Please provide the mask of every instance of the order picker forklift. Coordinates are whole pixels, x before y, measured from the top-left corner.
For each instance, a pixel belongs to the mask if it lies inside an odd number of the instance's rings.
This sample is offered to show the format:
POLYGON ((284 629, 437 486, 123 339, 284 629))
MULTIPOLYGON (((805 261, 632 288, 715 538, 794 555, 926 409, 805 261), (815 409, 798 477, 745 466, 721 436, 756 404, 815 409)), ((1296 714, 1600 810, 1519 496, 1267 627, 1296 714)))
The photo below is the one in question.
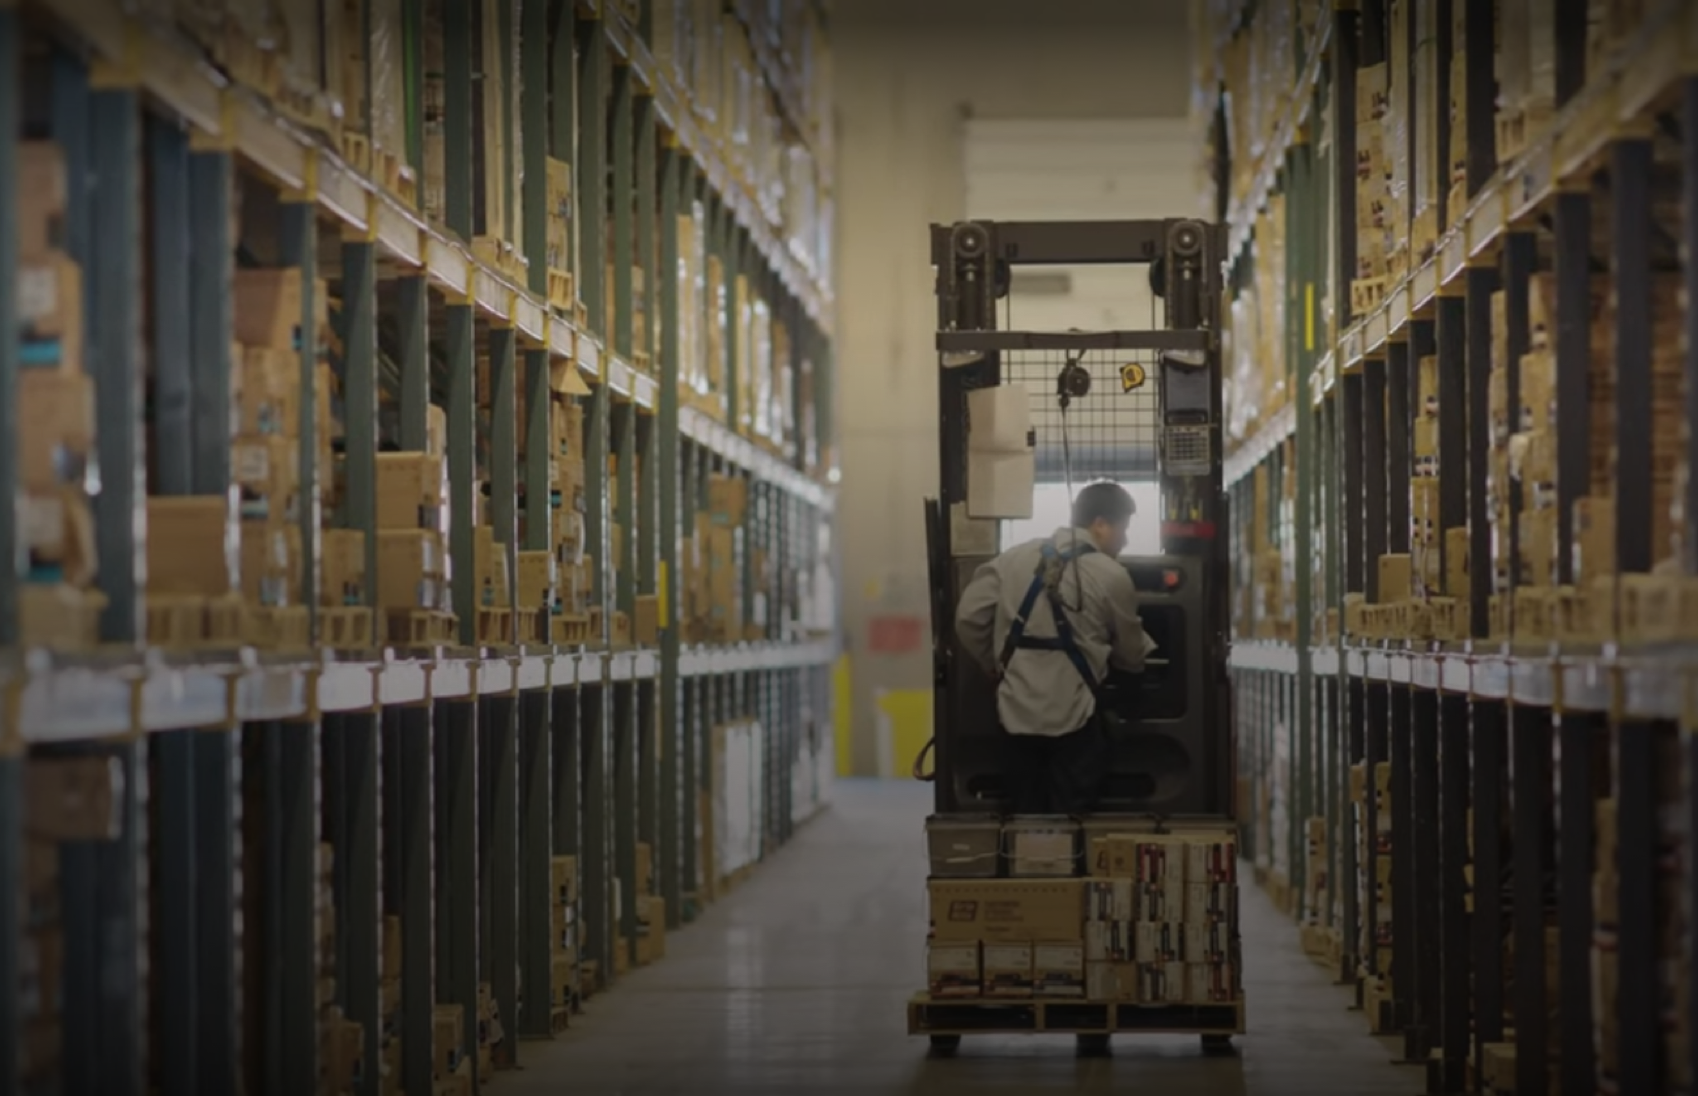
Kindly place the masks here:
MULTIPOLYGON (((1004 756, 1009 737, 998 724, 995 682, 959 647, 952 624, 959 597, 979 566, 998 554, 1002 520, 1030 517, 1034 482, 1071 482, 1081 466, 1096 477, 1159 484, 1161 554, 1121 558, 1140 594, 1140 616, 1154 645, 1141 675, 1111 673, 1102 690, 1113 757, 1098 812, 1078 822, 1077 855, 1083 866, 1094 834, 1211 832, 1235 846, 1235 764, 1228 674, 1229 571, 1222 469, 1221 315, 1224 230, 1205 221, 1169 219, 1119 222, 968 222, 930 227, 938 304, 940 496, 926 501, 934 648, 934 721, 929 774, 917 758, 914 775, 934 782, 935 805, 927 827, 933 876, 1017 876, 1010 862, 1004 756), (1154 305, 1152 330, 1036 331, 999 327, 999 310, 1021 266, 1126 266, 1148 278, 1154 305)), ((949 1052, 970 1032, 1072 1032, 1085 1052, 1103 1050, 1111 1033, 1153 1031, 1198 1033, 1208 1050, 1222 1050, 1243 1027, 1243 997, 1184 1008, 1142 1009, 1138 1002, 1046 995, 1040 971, 1031 1000, 990 999, 988 971, 985 994, 975 1001, 921 993, 910 1006, 910 1033, 931 1035, 934 1051, 949 1052)), ((1233 889, 1233 957, 1236 961, 1236 901, 1233 889)))

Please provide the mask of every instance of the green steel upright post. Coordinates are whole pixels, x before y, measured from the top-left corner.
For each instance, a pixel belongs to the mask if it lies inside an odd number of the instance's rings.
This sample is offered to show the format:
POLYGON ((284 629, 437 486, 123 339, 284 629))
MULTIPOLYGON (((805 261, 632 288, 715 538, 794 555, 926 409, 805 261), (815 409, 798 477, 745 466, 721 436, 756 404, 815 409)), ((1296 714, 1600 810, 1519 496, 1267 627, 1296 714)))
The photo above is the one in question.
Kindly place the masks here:
POLYGON ((415 272, 406 274, 396 281, 396 322, 398 330, 398 364, 400 372, 400 444, 403 451, 420 452, 427 448, 429 412, 431 397, 430 329, 429 324, 430 292, 427 275, 415 272))
POLYGON ((450 302, 446 309, 445 357, 449 376, 448 404, 446 418, 451 524, 449 549, 455 565, 452 576, 451 605, 458 619, 459 642, 466 647, 475 644, 479 592, 474 568, 475 536, 473 517, 475 512, 476 392, 475 346, 476 326, 474 307, 468 300, 450 302))
MULTIPOLYGON (((238 890, 235 761, 239 730, 218 734, 195 733, 195 973, 198 985, 196 1068, 200 1093, 232 1091, 239 1084, 238 971, 236 964, 235 906, 238 890)), ((189 165, 191 358, 193 374, 192 493, 207 495, 227 493, 230 484, 232 423, 231 348, 233 338, 231 209, 234 195, 233 155, 222 149, 192 150, 189 165)), ((226 528, 233 533, 238 516, 232 509, 226 528)))
MULTIPOLYGON (((1292 391, 1296 406, 1295 425, 1297 471, 1294 528, 1297 680, 1296 688, 1300 781, 1294 804, 1298 811, 1292 828, 1299 833, 1298 851, 1305 847, 1301 840, 1309 818, 1316 816, 1317 780, 1315 761, 1317 731, 1311 644, 1312 639, 1314 504, 1317 475, 1314 416, 1309 399, 1310 369, 1315 357, 1315 260, 1319 249, 1316 237, 1317 213, 1313 143, 1297 145, 1293 157, 1299 221, 1296 243, 1297 302, 1296 367, 1292 391)), ((1304 857, 1293 864, 1295 878, 1300 880, 1307 897, 1309 867, 1304 857)), ((1308 910, 1304 897, 1305 916, 1317 912, 1308 910)))
POLYGON ((658 453, 653 463, 658 464, 658 558, 654 588, 659 604, 660 647, 658 717, 662 731, 660 790, 660 840, 656 855, 669 930, 679 926, 682 895, 679 845, 689 846, 680 836, 681 816, 679 758, 681 713, 679 663, 681 651, 677 609, 678 543, 680 535, 680 383, 681 365, 679 280, 679 215, 690 194, 690 166, 682 149, 670 138, 662 156, 661 215, 658 269, 659 333, 658 453))
POLYGON ((298 401, 299 467, 296 521, 301 533, 301 587, 295 593, 309 610, 311 634, 317 636, 318 578, 321 519, 317 425, 312 409, 317 406, 318 363, 323 345, 317 323, 318 231, 316 205, 312 195, 288 195, 281 207, 280 256, 283 265, 300 271, 302 312, 298 328, 298 401))
POLYGON ((92 240, 102 241, 98 261, 87 266, 90 334, 88 364, 95 386, 95 420, 100 444, 97 456, 101 490, 94 500, 98 573, 108 603, 102 616, 101 638, 108 643, 135 644, 144 639, 141 601, 145 572, 144 515, 147 465, 142 423, 145 412, 139 357, 141 322, 140 218, 142 193, 140 173, 140 103, 136 87, 95 85, 89 96, 90 159, 94 182, 88 216, 92 240))
MULTIPOLYGON (((606 288, 603 259, 607 208, 606 161, 608 43, 603 23, 583 20, 579 25, 582 41, 578 102, 579 116, 579 159, 574 172, 583 229, 577 281, 587 314, 589 331, 608 347, 611 333, 606 330, 606 288)), ((608 531, 607 464, 611 403, 604 367, 603 379, 593 390, 585 414, 585 450, 586 540, 596 564, 592 580, 591 603, 602 610, 602 631, 595 642, 605 647, 609 634, 608 531)))
POLYGON ((473 207, 473 49, 474 35, 473 15, 478 0, 442 0, 441 11, 444 60, 444 183, 445 217, 447 228, 469 244, 474 234, 473 207))
POLYGON ((546 301, 548 293, 547 237, 550 212, 547 206, 547 170, 549 127, 549 4, 531 0, 522 7, 522 30, 518 43, 520 55, 523 176, 523 251, 528 263, 528 289, 546 301))
POLYGON ((376 517, 377 500, 376 455, 378 440, 378 401, 376 242, 371 238, 345 242, 342 249, 342 333, 344 367, 346 501, 341 510, 342 524, 363 534, 365 566, 358 604, 375 612, 378 559, 376 517))
POLYGON ((613 287, 613 331, 609 333, 608 344, 615 354, 627 362, 632 361, 634 332, 633 313, 634 211, 635 205, 634 161, 635 147, 634 122, 635 75, 629 63, 616 62, 613 69, 612 146, 613 287))
MULTIPOLYGON (((576 145, 578 126, 577 104, 579 75, 576 60, 578 41, 575 3, 564 3, 548 6, 552 18, 548 54, 550 114, 548 125, 550 156, 574 169, 579 165, 579 151, 576 145)), ((569 218, 566 270, 577 276, 579 217, 575 214, 569 218)), ((574 175, 570 198, 571 205, 575 210, 580 204, 580 179, 574 175)))
MULTIPOLYGON (((492 386, 491 413, 490 499, 489 514, 498 551, 506 557, 507 588, 503 593, 491 592, 499 605, 504 593, 506 605, 514 605, 516 574, 517 505, 516 429, 517 421, 516 332, 512 326, 492 327, 489 336, 490 377, 492 386)), ((509 617, 508 633, 500 640, 511 645, 515 640, 515 615, 509 617)))

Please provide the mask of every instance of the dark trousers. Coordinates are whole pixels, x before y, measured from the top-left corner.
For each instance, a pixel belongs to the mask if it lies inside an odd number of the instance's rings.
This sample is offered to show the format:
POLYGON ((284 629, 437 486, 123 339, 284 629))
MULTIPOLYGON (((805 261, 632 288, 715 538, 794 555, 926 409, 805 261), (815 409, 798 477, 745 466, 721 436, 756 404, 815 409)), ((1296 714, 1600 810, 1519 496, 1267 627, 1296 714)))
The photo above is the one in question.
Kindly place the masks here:
POLYGON ((1078 730, 1059 736, 1031 735, 1009 735, 1006 776, 1013 814, 1041 814, 1086 815, 1095 808, 1102 795, 1110 765, 1109 742, 1100 718, 1095 716, 1078 730))

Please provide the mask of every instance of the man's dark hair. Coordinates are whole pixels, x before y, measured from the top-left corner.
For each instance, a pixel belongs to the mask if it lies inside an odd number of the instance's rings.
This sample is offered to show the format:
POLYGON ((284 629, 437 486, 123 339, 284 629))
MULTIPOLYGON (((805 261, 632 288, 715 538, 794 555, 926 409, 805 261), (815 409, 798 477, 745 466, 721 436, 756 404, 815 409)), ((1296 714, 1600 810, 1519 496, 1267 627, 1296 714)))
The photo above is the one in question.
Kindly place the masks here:
POLYGON ((1134 501, 1129 493, 1119 484, 1104 481, 1090 484, 1081 489, 1075 498, 1072 510, 1072 523, 1075 528, 1088 528, 1100 518, 1112 526, 1119 526, 1128 521, 1135 511, 1134 501))

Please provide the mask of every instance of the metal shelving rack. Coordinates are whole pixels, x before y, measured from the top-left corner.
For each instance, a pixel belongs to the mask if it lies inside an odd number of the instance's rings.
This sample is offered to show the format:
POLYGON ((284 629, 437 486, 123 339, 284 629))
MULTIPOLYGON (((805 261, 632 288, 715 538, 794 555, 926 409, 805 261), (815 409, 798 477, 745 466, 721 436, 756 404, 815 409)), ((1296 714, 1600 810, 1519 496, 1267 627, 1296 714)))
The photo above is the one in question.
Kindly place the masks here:
MULTIPOLYGON (((1673 1093, 1698 1064, 1690 1004, 1659 1004, 1663 970, 1692 981, 1691 919, 1698 860, 1690 829, 1698 762, 1693 739, 1698 627, 1687 612, 1653 641, 1625 631, 1586 642, 1494 634, 1487 500, 1493 293, 1502 290, 1511 379, 1529 345, 1528 292, 1535 271, 1554 279, 1559 584, 1576 577, 1568 520, 1589 478, 1588 280, 1607 276, 1617 304, 1614 488, 1618 574, 1652 572, 1650 279, 1655 255, 1678 252, 1687 301, 1698 297, 1698 4, 1649 3, 1607 52, 1589 51, 1586 2, 1542 3, 1555 67, 1556 109, 1546 126, 1531 125, 1521 152, 1499 159, 1493 4, 1467 4, 1462 41, 1450 41, 1461 0, 1434 0, 1439 37, 1436 96, 1416 85, 1417 110, 1438 103, 1438 147, 1448 163, 1448 127, 1462 125, 1465 201, 1442 208, 1433 250, 1387 281, 1377 304, 1353 308, 1350 279, 1357 266, 1357 69, 1387 59, 1388 2, 1296 5, 1314 17, 1288 75, 1294 89, 1249 164, 1213 165, 1217 177, 1245 177, 1230 199, 1235 286, 1261 263, 1284 263, 1283 350, 1291 398, 1238 442, 1227 464, 1242 557, 1252 512, 1294 461, 1291 519, 1272 518, 1275 545, 1298 568, 1288 634, 1236 637, 1232 659, 1247 834, 1265 884, 1329 946, 1314 950, 1369 1005, 1368 983, 1389 975, 1389 1025, 1436 1094, 1485 1089, 1487 1044, 1513 1043, 1514 1091, 1598 1092, 1595 1028, 1611 1024, 1618 1047, 1615 1092, 1673 1093), (1376 601, 1379 556, 1409 551, 1416 363, 1437 359, 1438 527, 1469 529, 1465 639, 1366 639, 1344 627, 1354 595, 1376 601), (1358 840, 1376 832, 1375 764, 1390 766, 1392 967, 1358 942, 1379 917, 1372 878, 1358 902, 1358 840), (1615 861, 1619 982, 1612 1005, 1594 1004, 1594 860, 1615 861), (1324 818, 1327 897, 1311 902, 1302 825, 1324 818), (1672 871, 1687 925, 1678 942, 1658 934, 1658 908, 1672 871), (1284 248, 1264 247, 1256 219, 1277 202, 1285 214, 1284 248), (1554 930, 1561 1007, 1545 1011, 1547 929, 1554 930), (1603 796, 1616 801, 1615 844, 1602 848, 1593 806, 1603 796), (1360 821, 1352 808, 1348 769, 1365 762, 1369 790, 1360 821), (1658 861, 1659 831, 1685 829, 1678 865, 1658 861), (1452 60, 1466 65, 1460 117, 1447 118, 1452 60), (1679 802, 1657 804, 1677 757, 1679 802), (1679 221, 1662 226, 1659 200, 1679 199, 1679 221), (1653 166, 1654 150, 1679 149, 1653 166)), ((1663 573, 1651 588, 1676 599, 1694 583, 1695 497, 1688 479, 1679 575, 1663 573)), ((1693 461, 1698 337, 1684 345, 1684 461, 1693 461)), ((1214 112, 1222 74, 1204 70, 1197 100, 1214 112)), ((1223 41, 1240 27, 1239 5, 1220 17, 1223 41)))
MULTIPOLYGON (((332 844, 338 1006, 366 1029, 360 1093, 377 1094, 379 925, 385 913, 401 917, 403 1088, 431 1092, 433 1007, 464 1005, 468 1047, 476 1044, 478 983, 489 982, 510 1035, 548 1037, 550 856, 578 857, 587 932, 580 951, 612 982, 616 946, 635 948, 636 842, 650 843, 669 929, 693 919, 714 886, 697 852, 702 798, 712 795, 711 727, 753 717, 767 728, 762 850, 774 849, 828 794, 816 768, 800 774, 808 802, 795 802, 792 776, 829 750, 833 623, 796 629, 773 601, 766 641, 687 645, 679 632, 679 536, 705 498, 709 473, 746 477, 763 506, 747 535, 801 560, 834 511, 829 483, 681 400, 677 212, 699 197, 709 207, 709 249, 754 272, 811 362, 819 450, 830 449, 830 292, 733 177, 622 5, 524 5, 520 26, 502 26, 525 78, 516 118, 525 131, 529 281, 521 285, 471 255, 472 36, 446 34, 447 227, 439 228, 249 92, 228 84, 182 42, 103 1, 0 3, 0 271, 17 265, 20 106, 25 35, 52 41, 52 130, 75 184, 66 247, 88 272, 89 362, 97 384, 99 582, 110 601, 97 654, 58 655, 18 646, 18 573, 0 570, 0 891, 21 892, 24 776, 30 756, 93 752, 116 758, 125 776, 120 839, 62 847, 64 1092, 315 1092, 319 1066, 314 862, 320 840, 332 844), (140 616, 145 478, 141 329, 146 307, 157 404, 155 493, 218 493, 230 483, 231 214, 238 180, 275 200, 279 251, 311 284, 322 262, 340 262, 345 408, 346 523, 367 533, 367 605, 374 605, 379 320, 398 327, 402 448, 425 449, 433 324, 445 349, 448 470, 453 513, 471 514, 478 448, 489 446, 489 512, 514 550, 548 547, 539 522, 516 544, 518 497, 548 498, 548 446, 515 455, 515 415, 528 408, 531 437, 547 436, 549 371, 567 365, 586 382, 588 535, 596 560, 608 561, 612 520, 632 531, 614 577, 604 561, 593 593, 605 621, 649 594, 662 606, 657 645, 562 645, 472 643, 473 569, 457 567, 452 585, 462 636, 429 652, 195 655, 145 647, 140 616), (588 325, 549 308, 546 264, 545 155, 569 162, 585 241, 614 226, 614 284, 606 284, 596 248, 576 271, 588 325), (636 254, 665 275, 648 310, 653 374, 634 367, 632 265, 636 254), (493 427, 475 417, 478 345, 492 360, 493 427), (264 847, 242 879, 243 811, 263 812, 264 847), (605 490, 609 454, 642 475, 621 474, 617 499, 605 490), (243 888, 263 901, 238 929, 243 888)), ((0 994, 0 1089, 14 1090, 25 1035, 17 994, 0 994)), ((22 924, 16 903, 0 903, 0 979, 19 985, 22 924)), ((0 407, 15 407, 19 345, 0 338, 0 407)), ((16 424, 0 432, 0 496, 17 484, 16 424)), ((20 534, 11 505, 0 507, 0 556, 15 558, 20 534)), ((304 506, 306 589, 312 589, 319 516, 304 506)), ((449 536, 452 555, 470 564, 471 522, 462 516, 449 536)), ((310 413, 301 415, 303 472, 316 472, 310 413)), ((17 330, 14 294, 1 293, 0 330, 17 330)), ((523 1056, 523 1043, 507 1038, 499 1065, 523 1056)), ((767 44, 762 71, 782 71, 767 44)), ((301 354, 310 397, 313 354, 301 354)))

